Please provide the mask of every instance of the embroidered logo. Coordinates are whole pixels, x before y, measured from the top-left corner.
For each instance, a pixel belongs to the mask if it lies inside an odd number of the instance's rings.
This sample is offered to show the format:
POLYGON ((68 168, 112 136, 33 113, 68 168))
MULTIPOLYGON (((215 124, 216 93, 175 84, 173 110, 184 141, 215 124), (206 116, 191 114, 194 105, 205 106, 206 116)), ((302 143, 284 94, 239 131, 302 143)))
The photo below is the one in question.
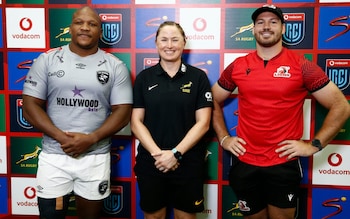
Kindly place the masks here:
POLYGON ((99 185, 99 189, 98 187, 99 192, 101 195, 105 194, 108 188, 108 181, 102 181, 99 185))
POLYGON ((195 201, 195 205, 197 206, 203 203, 204 199, 199 200, 195 201))
POLYGON ((273 77, 282 78, 290 78, 291 76, 292 75, 288 72, 290 68, 289 66, 281 66, 277 68, 277 70, 273 75, 273 77))
POLYGON ((76 66, 77 69, 85 69, 86 65, 82 63, 77 63, 76 66))
POLYGON ((102 84, 106 84, 108 82, 109 78, 109 72, 105 71, 97 71, 97 77, 98 81, 102 84))
POLYGON ((291 202, 294 196, 294 194, 288 194, 288 200, 291 202))
POLYGON ((181 86, 180 88, 183 93, 190 93, 191 91, 191 89, 190 89, 193 83, 191 81, 189 82, 188 83, 181 86))
POLYGON ((212 102, 212 93, 210 92, 206 92, 205 95, 206 100, 207 98, 207 102, 212 102))
POLYGON ((239 199, 238 204, 240 211, 250 211, 250 207, 247 206, 247 202, 245 201, 240 200, 239 199))
POLYGON ((148 88, 149 91, 157 87, 159 85, 157 84, 150 86, 148 88))

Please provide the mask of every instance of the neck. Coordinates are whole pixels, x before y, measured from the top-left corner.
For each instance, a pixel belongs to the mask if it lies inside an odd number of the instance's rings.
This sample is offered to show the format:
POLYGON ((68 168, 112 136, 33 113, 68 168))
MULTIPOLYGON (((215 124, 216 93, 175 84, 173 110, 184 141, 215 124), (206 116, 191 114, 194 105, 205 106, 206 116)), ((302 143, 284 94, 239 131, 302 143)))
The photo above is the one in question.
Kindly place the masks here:
POLYGON ((264 47, 257 44, 257 52, 258 56, 262 58, 264 60, 269 60, 276 56, 277 55, 281 52, 283 48, 282 45, 278 44, 271 47, 264 47))
POLYGON ((162 60, 160 60, 160 64, 164 71, 168 73, 167 74, 171 77, 175 76, 179 69, 181 64, 181 60, 173 61, 175 62, 170 62, 162 60))
POLYGON ((70 50, 74 53, 82 57, 88 56, 94 54, 98 51, 98 47, 97 46, 89 49, 84 49, 74 45, 71 42, 69 45, 70 50))

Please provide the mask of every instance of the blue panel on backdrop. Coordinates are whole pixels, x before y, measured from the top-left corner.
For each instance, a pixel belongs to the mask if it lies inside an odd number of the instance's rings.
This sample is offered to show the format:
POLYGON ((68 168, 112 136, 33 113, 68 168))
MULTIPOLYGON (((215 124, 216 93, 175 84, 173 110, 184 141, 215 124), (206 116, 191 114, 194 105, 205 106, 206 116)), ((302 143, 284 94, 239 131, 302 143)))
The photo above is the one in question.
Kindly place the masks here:
POLYGON ((175 21, 175 9, 163 8, 151 8, 153 9, 145 8, 141 9, 136 9, 136 48, 155 48, 155 35, 159 25, 165 21, 175 21))
POLYGON ((0 180, 0 200, 2 200, 0 206, 0 214, 7 214, 8 212, 8 201, 7 203, 8 197, 8 191, 7 178, 5 177, 1 177, 0 180))
POLYGON ((350 212, 350 204, 349 200, 350 194, 350 190, 342 189, 317 188, 316 188, 312 190, 312 218, 324 218, 340 219, 349 218, 350 212))
POLYGON ((22 52, 8 52, 8 77, 9 89, 11 90, 15 90, 22 91, 25 77, 29 70, 35 59, 39 56, 40 52, 24 52, 20 51, 22 52))
POLYGON ((319 21, 318 28, 319 26, 318 38, 319 36, 318 43, 318 48, 321 49, 342 49, 340 50, 350 49, 350 43, 343 43, 349 41, 350 32, 349 31, 350 21, 349 17, 350 11, 350 7, 346 6, 342 7, 335 7, 320 7, 319 21))

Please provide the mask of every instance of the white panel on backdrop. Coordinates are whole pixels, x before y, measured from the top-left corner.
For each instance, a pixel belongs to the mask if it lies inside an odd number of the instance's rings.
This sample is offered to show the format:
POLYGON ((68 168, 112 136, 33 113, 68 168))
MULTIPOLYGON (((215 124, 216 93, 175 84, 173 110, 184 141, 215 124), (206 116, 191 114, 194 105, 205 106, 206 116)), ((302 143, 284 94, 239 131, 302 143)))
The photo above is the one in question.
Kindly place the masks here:
POLYGON ((176 2, 176 0, 135 0, 135 4, 175 4, 176 2))
POLYGON ((330 144, 320 152, 316 153, 313 157, 312 184, 315 185, 322 185, 345 186, 350 186, 350 168, 349 164, 350 156, 350 149, 349 145, 340 145, 330 144))
MULTIPOLYGON (((247 55, 247 53, 224 53, 224 68, 225 68, 237 58, 240 57, 247 55)), ((235 89, 232 93, 234 94, 238 94, 238 89, 235 89)))
POLYGON ((310 136, 311 118, 311 99, 306 99, 304 102, 303 108, 303 112, 304 124, 303 122, 304 127, 302 139, 305 140, 310 140, 310 136))
POLYGON ((6 8, 6 20, 7 42, 7 48, 46 48, 45 41, 45 17, 44 8, 6 8))
POLYGON ((204 198, 205 196, 204 205, 204 211, 200 213, 197 213, 197 218, 200 219, 217 219, 218 217, 218 185, 210 184, 205 184, 204 187, 204 198))
POLYGON ((36 192, 36 178, 12 177, 11 180, 11 190, 12 210, 12 214, 17 215, 39 215, 36 192))
POLYGON ((185 32, 187 38, 186 49, 220 49, 221 25, 221 8, 181 8, 180 11, 180 19, 179 23, 183 28, 185 32))
POLYGON ((0 136, 0 174, 7 174, 7 158, 6 141, 6 136, 0 136))

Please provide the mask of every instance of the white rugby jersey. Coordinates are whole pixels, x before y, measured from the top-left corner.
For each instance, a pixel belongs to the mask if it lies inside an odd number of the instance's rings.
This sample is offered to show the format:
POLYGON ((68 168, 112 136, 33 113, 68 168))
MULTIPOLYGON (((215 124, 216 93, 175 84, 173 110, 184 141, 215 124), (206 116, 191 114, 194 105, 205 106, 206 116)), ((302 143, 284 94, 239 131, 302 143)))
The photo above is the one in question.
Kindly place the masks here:
MULTIPOLYGON (((56 126, 63 131, 89 133, 100 127, 111 112, 111 105, 126 104, 132 104, 132 86, 129 72, 125 64, 113 55, 100 49, 96 53, 86 57, 81 57, 76 54, 71 52, 68 45, 53 49, 41 54, 36 60, 28 73, 24 84, 23 93, 40 99, 47 100, 47 111, 48 115, 56 126)), ((58 142, 48 136, 44 135, 42 143, 43 151, 49 153, 64 154, 58 142)), ((110 139, 108 138, 94 145, 88 153, 93 154, 105 153, 109 151, 110 143, 110 139)))

